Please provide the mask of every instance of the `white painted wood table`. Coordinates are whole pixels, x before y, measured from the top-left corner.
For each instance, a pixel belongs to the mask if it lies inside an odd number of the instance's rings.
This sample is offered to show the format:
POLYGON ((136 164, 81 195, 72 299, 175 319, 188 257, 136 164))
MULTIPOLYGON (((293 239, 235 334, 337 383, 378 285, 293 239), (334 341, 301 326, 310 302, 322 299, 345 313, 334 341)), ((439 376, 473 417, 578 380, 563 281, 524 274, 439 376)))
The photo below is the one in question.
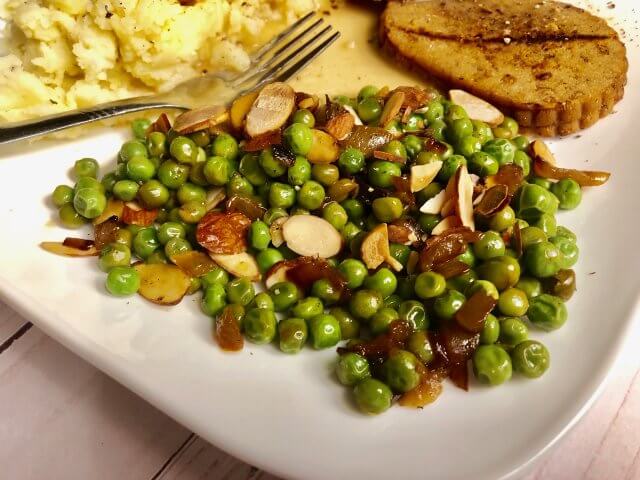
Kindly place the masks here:
MULTIPOLYGON (((36 479, 117 479, 121 480, 154 479, 215 479, 240 480, 273 479, 270 475, 227 455, 183 427, 69 351, 0 303, 0 464, 0 478, 21 480, 36 479)), ((640 354, 640 321, 636 321, 625 348, 602 394, 588 413, 548 456, 544 458, 526 480, 640 480, 640 354)))

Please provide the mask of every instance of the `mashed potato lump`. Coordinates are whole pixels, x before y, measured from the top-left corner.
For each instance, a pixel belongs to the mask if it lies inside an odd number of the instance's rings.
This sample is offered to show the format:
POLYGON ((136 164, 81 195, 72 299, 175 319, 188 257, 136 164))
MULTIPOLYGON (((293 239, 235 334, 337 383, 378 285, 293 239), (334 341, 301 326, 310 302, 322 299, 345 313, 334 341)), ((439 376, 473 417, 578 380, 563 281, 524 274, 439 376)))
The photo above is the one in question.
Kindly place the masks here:
POLYGON ((249 54, 277 30, 315 7, 315 0, 197 0, 193 5, 183 6, 176 0, 0 0, 0 16, 6 22, 0 55, 0 121, 17 121, 128 97, 154 93, 172 88, 176 84, 207 72, 219 70, 245 70, 249 64, 249 54))

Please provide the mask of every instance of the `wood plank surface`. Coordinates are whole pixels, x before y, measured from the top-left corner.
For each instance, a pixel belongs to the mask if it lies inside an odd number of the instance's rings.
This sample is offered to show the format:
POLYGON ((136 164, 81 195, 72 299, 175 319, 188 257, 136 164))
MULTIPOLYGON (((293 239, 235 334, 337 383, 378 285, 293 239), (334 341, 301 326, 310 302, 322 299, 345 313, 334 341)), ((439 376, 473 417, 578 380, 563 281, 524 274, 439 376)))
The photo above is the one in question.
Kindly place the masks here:
MULTIPOLYGON (((48 337, 0 303, 0 344, 5 346, 0 355, 0 451, 1 478, 21 479, 49 479, 192 480, 278 480, 273 476, 231 457, 189 431, 48 337)), ((549 455, 540 462, 525 480, 562 480, 583 479, 640 480, 640 361, 636 348, 640 339, 640 328, 635 328, 609 382, 595 405, 549 455)))

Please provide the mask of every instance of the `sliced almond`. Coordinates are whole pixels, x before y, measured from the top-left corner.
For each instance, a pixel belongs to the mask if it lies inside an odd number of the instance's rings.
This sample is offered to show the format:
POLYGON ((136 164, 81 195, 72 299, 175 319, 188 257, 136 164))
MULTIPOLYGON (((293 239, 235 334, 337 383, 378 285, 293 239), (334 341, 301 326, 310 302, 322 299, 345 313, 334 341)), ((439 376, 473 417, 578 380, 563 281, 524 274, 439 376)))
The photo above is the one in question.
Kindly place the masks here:
POLYGON ((207 212, 217 207, 220 203, 224 201, 226 197, 226 193, 224 187, 216 187, 208 190, 207 193, 205 203, 206 210, 207 212))
POLYGON ((368 233, 362 242, 360 251, 362 260, 369 269, 374 269, 380 266, 383 262, 387 262, 394 270, 399 271, 403 268, 402 264, 392 257, 390 253, 389 247, 388 228, 386 223, 382 223, 377 226, 368 233))
POLYGON ((287 216, 278 218, 272 222, 269 229, 271 240, 272 245, 276 248, 280 247, 285 242, 282 231, 283 224, 290 218, 287 216))
POLYGON ((402 107, 405 100, 405 93, 402 91, 394 91, 389 97, 386 102, 382 111, 379 121, 380 126, 384 127, 398 115, 402 107))
POLYGON ((461 226, 461 223, 458 217, 452 215, 442 219, 432 230, 432 235, 439 235, 443 233, 452 228, 461 226))
POLYGON ((186 294, 190 286, 191 282, 190 277, 174 265, 164 264, 148 264, 140 263, 133 266, 140 276, 140 286, 138 292, 142 297, 154 303, 161 305, 175 305, 179 303, 186 294))
POLYGON ((474 185, 465 164, 458 170, 457 198, 455 204, 455 211, 462 225, 473 231, 475 230, 474 216, 473 211, 473 199, 474 185))
POLYGON ((99 252, 94 244, 88 248, 77 248, 72 246, 64 245, 63 242, 41 242, 40 247, 48 252, 63 256, 72 257, 80 257, 97 256, 99 252))
POLYGON ((110 197, 107 202, 106 208, 101 215, 92 220, 93 225, 98 225, 108 220, 112 217, 122 218, 124 207, 124 202, 114 197, 110 197))
POLYGON ((446 194, 445 190, 441 190, 439 193, 425 202, 420 209, 420 212, 430 214, 439 214, 443 208, 446 198, 446 194))
POLYGON ((341 113, 339 113, 328 120, 324 126, 325 130, 337 140, 343 140, 347 138, 351 132, 355 124, 353 116, 344 109, 341 113))
POLYGON ((239 130, 243 127, 246 117, 257 97, 258 97, 259 91, 252 91, 235 99, 232 104, 230 110, 230 121, 234 129, 239 130))
POLYGON ((408 86, 400 86, 393 90, 392 94, 399 92, 401 92, 405 94, 404 102, 403 106, 408 107, 414 110, 421 107, 427 103, 430 99, 430 95, 424 89, 416 87, 408 86))
POLYGON ((254 137, 278 129, 284 125, 295 108, 295 92, 288 84, 278 82, 265 85, 259 93, 246 116, 245 131, 249 137, 254 137))
POLYGON ((151 226, 157 217, 159 212, 157 209, 151 210, 145 210, 142 206, 135 202, 125 202, 122 214, 122 222, 128 225, 147 226, 151 226))
POLYGON ((459 105, 465 109, 470 119, 482 121, 493 127, 497 126, 503 122, 504 116, 501 111, 489 103, 463 90, 450 90, 449 92, 450 98, 452 102, 459 105))
POLYGON ((343 107, 346 111, 350 113, 354 119, 354 124, 360 126, 364 124, 354 109, 349 105, 343 105, 343 107))
POLYGON ((310 163, 317 164, 326 164, 334 162, 337 160, 340 152, 335 138, 331 135, 323 131, 316 129, 312 129, 313 141, 311 149, 307 154, 307 158, 310 163))
POLYGON ((414 274, 417 270, 417 268, 419 260, 419 254, 416 250, 411 250, 407 263, 407 273, 410 275, 414 274))
POLYGON ((411 192, 418 192, 426 187, 434 180, 441 168, 443 163, 442 161, 436 161, 422 165, 415 165, 411 167, 410 174, 410 186, 411 192))
POLYGON ((282 227, 282 234, 288 248, 299 255, 304 256, 327 258, 333 257, 339 253, 342 247, 342 238, 339 232, 328 222, 322 218, 311 215, 294 215, 285 222, 282 227))
POLYGON ((319 99, 317 95, 309 95, 304 98, 298 102, 298 108, 313 111, 318 108, 319 104, 319 99))
POLYGON ((556 160, 553 154, 549 148, 546 143, 541 140, 534 140, 529 147, 533 158, 540 158, 546 162, 556 166, 556 160))
POLYGON ((265 275, 264 282, 266 288, 268 289, 277 283, 287 281, 287 271, 292 267, 285 261, 280 261, 274 265, 269 269, 265 275))
POLYGON ((173 129, 180 134, 187 134, 202 130, 205 130, 225 122, 230 117, 226 107, 220 105, 212 106, 204 107, 187 111, 179 115, 174 122, 173 129))
POLYGON ((443 218, 454 214, 455 212, 455 208, 456 198, 447 198, 442 207, 440 214, 443 218))
POLYGON ((210 256, 217 264, 228 272, 237 277, 243 277, 255 281, 260 280, 260 273, 258 265, 254 257, 250 253, 245 252, 234 254, 214 254, 210 253, 210 256))
POLYGON ((482 190, 473 201, 473 206, 475 207, 481 203, 485 196, 487 191, 486 187, 485 189, 482 190))

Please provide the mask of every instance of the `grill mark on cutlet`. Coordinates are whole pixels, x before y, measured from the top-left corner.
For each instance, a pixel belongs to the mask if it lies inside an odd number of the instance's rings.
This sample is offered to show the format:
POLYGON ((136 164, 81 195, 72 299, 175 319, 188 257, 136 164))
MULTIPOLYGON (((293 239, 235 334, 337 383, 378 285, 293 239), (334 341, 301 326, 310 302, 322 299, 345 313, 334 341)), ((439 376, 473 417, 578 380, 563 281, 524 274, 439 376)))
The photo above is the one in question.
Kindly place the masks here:
POLYGON ((499 43, 504 44, 507 37, 510 42, 523 42, 529 44, 533 44, 549 42, 563 42, 579 40, 604 40, 618 37, 615 34, 607 35, 576 34, 572 33, 551 35, 547 34, 523 34, 513 33, 492 37, 475 36, 469 37, 465 37, 458 35, 452 35, 433 33, 420 28, 416 28, 394 25, 394 28, 408 34, 419 35, 428 38, 439 40, 445 40, 454 41, 462 43, 499 43))

